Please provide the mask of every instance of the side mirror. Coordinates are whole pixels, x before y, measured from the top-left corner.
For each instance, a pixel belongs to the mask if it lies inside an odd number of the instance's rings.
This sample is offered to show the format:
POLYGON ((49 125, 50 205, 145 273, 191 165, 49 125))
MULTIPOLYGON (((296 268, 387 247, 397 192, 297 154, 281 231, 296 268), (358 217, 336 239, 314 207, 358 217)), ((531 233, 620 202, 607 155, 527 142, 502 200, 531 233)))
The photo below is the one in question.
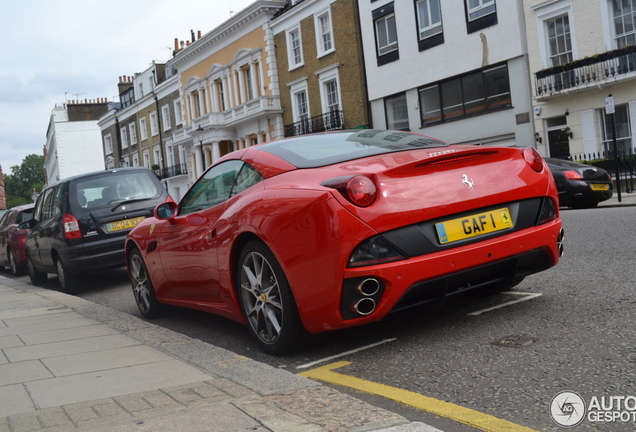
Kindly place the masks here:
POLYGON ((30 219, 30 220, 22 222, 18 225, 18 228, 22 230, 28 230, 35 226, 37 223, 38 222, 34 219, 30 219))
POLYGON ((178 207, 177 203, 173 202, 164 202, 156 207, 153 212, 154 217, 158 219, 165 220, 173 218, 177 215, 178 207))

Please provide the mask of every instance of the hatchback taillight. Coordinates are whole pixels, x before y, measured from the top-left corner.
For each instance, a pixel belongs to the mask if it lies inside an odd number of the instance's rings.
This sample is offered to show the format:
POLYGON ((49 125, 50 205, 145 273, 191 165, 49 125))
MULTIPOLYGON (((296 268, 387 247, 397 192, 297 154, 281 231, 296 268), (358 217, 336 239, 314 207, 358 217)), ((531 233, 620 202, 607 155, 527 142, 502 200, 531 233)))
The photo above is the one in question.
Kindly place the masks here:
POLYGON ((69 240, 73 239, 77 239, 81 238, 81 233, 79 221, 73 216, 69 214, 64 214, 63 221, 63 229, 65 238, 69 239, 69 240))

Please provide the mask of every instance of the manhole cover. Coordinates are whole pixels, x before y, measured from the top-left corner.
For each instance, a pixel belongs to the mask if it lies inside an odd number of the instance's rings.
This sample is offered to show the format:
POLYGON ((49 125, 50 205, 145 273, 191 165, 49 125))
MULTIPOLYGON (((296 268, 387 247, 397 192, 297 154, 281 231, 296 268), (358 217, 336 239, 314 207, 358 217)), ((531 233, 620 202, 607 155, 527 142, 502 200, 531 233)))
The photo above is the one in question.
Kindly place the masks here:
POLYGON ((490 343, 493 345, 498 346, 517 348, 523 348, 528 346, 540 340, 532 337, 524 336, 518 336, 514 335, 512 336, 508 336, 501 339, 495 342, 490 343))

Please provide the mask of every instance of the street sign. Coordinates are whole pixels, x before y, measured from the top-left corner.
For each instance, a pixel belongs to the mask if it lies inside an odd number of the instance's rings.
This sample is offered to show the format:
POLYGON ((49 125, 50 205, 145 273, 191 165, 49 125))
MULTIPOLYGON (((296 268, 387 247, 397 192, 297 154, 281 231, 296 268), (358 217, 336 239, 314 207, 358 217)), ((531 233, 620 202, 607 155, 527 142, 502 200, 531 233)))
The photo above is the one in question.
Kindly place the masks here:
POLYGON ((606 114, 614 114, 615 110, 614 97, 610 95, 610 96, 605 98, 605 108, 606 114))

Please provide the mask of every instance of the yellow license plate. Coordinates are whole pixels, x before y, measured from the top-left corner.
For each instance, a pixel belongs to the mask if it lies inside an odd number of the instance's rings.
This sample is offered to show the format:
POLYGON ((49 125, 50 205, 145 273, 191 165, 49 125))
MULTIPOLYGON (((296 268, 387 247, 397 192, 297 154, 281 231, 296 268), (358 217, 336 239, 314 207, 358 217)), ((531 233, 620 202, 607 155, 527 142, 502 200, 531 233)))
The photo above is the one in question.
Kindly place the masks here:
POLYGON ((145 217, 138 217, 136 218, 130 219, 112 222, 106 224, 106 228, 108 232, 119 231, 119 230, 128 229, 132 228, 139 224, 145 217))
POLYGON ((508 208, 501 208, 499 209, 442 222, 435 225, 440 243, 445 244, 506 229, 512 228, 514 225, 508 208))
POLYGON ((609 190, 609 185, 607 184, 591 184, 591 189, 595 191, 605 191, 609 190))

